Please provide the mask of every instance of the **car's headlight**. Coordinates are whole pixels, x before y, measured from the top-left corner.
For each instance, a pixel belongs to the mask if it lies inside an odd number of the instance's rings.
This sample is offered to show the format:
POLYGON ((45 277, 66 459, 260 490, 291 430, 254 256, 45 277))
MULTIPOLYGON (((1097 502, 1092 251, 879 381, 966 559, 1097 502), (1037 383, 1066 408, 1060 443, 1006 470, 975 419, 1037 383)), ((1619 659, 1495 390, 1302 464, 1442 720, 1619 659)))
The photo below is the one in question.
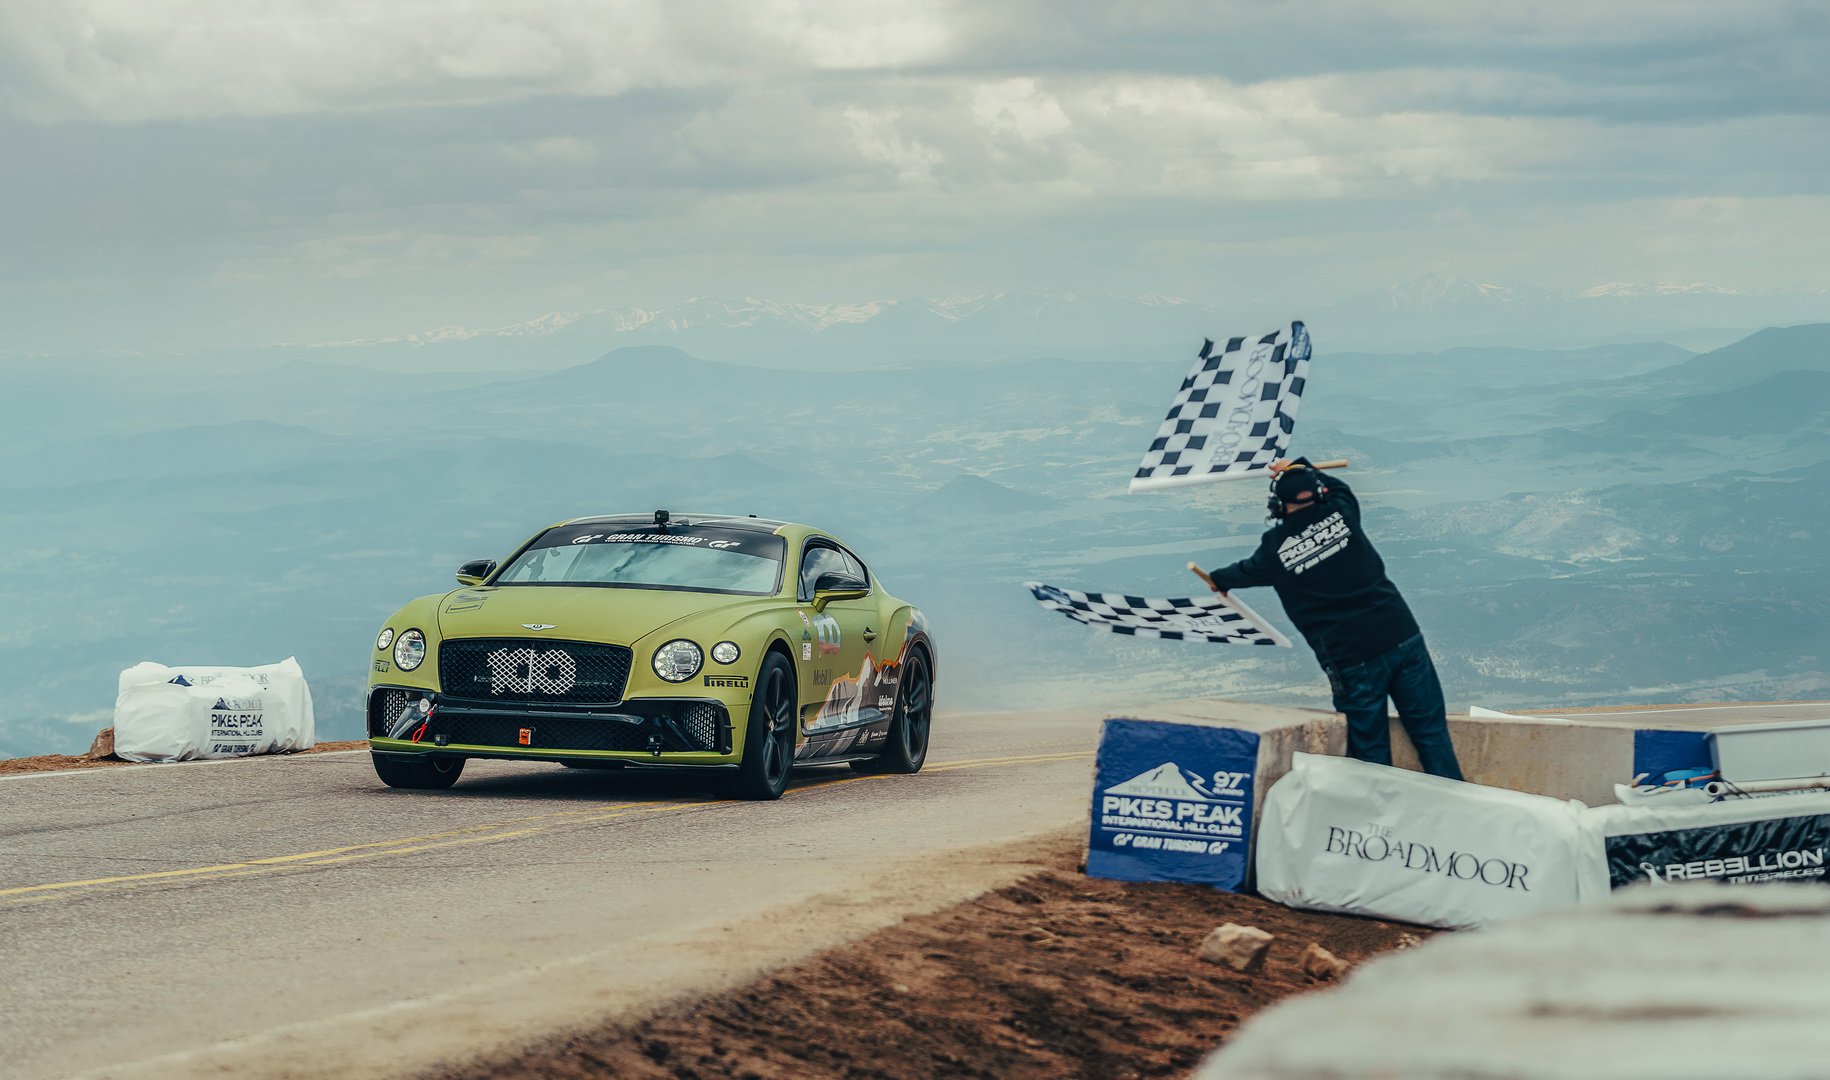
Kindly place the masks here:
POLYGON ((394 663, 401 671, 413 671, 423 663, 427 650, 426 638, 419 629, 410 629, 400 634, 394 645, 393 654, 394 663))
POLYGON ((395 634, 393 628, 389 627, 384 629, 378 636, 375 647, 378 651, 387 649, 394 639, 395 634))
POLYGON ((740 656, 740 650, 737 644, 729 640, 719 642, 712 647, 711 652, 712 658, 720 664, 728 665, 736 662, 740 656))
POLYGON ((703 663, 703 655, 699 646, 689 640, 677 639, 661 646, 656 650, 653 660, 653 667, 658 676, 669 682, 683 682, 697 673, 703 663))

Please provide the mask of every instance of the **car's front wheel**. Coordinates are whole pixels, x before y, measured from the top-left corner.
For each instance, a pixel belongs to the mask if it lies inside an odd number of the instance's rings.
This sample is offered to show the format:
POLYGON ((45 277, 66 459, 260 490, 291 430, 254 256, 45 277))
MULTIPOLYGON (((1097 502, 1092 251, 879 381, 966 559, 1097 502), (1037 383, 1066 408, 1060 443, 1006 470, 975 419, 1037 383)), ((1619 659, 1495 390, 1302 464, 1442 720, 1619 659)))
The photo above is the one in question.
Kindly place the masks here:
POLYGON ((445 789, 451 787, 462 774, 466 758, 443 755, 402 755, 371 753, 372 761, 378 777, 390 787, 408 789, 445 789))
POLYGON ((730 797, 752 800, 775 800, 784 792, 792 769, 798 697, 792 670, 788 662, 777 652, 766 655, 760 667, 745 732, 743 754, 737 774, 724 784, 724 794, 730 797))

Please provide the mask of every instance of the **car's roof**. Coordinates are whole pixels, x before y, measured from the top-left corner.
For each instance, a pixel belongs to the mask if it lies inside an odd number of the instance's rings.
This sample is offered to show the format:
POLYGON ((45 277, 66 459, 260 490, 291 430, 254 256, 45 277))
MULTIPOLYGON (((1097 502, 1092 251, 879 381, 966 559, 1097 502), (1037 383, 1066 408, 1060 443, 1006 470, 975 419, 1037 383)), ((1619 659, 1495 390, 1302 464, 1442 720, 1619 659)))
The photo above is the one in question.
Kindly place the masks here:
MULTIPOLYGON (((670 511, 669 528, 711 527, 771 534, 781 534, 790 530, 818 531, 804 525, 749 515, 700 514, 670 511)), ((655 511, 640 513, 590 516, 568 520, 565 525, 599 525, 633 527, 646 526, 652 527, 655 523, 655 511)))

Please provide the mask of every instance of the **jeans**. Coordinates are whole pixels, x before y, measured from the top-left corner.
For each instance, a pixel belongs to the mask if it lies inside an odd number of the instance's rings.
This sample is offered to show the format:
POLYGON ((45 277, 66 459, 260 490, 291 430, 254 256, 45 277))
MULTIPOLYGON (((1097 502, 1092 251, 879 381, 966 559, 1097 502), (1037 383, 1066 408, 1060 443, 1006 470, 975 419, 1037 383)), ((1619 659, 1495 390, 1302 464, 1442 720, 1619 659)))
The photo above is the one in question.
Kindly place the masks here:
POLYGON ((1386 703, 1389 697, 1426 773, 1458 780, 1463 778, 1447 729, 1443 692, 1423 638, 1419 633, 1371 660, 1338 668, 1326 668, 1332 690, 1334 708, 1345 716, 1348 730, 1347 751, 1351 758, 1386 765, 1391 765, 1390 731, 1386 703))

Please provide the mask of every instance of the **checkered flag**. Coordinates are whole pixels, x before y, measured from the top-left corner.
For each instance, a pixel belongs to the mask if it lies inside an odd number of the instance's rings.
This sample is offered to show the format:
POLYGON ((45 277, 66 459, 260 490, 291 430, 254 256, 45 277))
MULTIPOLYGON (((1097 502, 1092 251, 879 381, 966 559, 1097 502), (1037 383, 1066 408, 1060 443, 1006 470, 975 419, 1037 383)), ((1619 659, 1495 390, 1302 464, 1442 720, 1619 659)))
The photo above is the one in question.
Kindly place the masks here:
POLYGON ((1157 599, 1109 593, 1087 593, 1031 582, 1025 585, 1043 607, 1060 613, 1075 621, 1123 635, 1181 640, 1290 647, 1290 641, 1247 606, 1228 595, 1212 594, 1196 598, 1157 599))
POLYGON ((1305 385, 1311 353, 1310 338, 1303 322, 1292 322, 1287 335, 1280 330, 1255 339, 1232 337, 1217 351, 1213 340, 1206 341, 1192 370, 1183 382, 1157 434, 1129 485, 1131 492, 1262 475, 1273 462, 1284 456, 1305 385))

